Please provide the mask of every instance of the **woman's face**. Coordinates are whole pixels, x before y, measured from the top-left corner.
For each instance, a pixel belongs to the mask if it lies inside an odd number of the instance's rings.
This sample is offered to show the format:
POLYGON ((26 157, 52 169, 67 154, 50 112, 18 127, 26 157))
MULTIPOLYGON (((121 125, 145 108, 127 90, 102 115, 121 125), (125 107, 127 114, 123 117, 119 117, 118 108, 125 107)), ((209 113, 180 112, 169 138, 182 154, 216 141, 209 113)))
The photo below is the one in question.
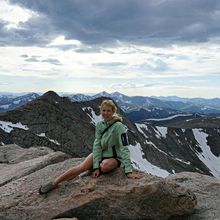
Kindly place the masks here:
POLYGON ((108 121, 112 119, 113 114, 112 107, 107 105, 104 105, 101 110, 101 114, 104 120, 104 121, 108 121))

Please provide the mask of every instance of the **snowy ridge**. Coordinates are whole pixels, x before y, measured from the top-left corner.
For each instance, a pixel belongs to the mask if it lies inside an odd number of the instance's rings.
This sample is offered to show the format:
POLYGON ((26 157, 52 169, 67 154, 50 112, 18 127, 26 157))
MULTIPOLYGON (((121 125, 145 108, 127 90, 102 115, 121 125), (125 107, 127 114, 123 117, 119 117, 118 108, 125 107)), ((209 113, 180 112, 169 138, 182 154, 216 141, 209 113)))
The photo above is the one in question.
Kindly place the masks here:
POLYGON ((148 137, 144 132, 142 129, 148 130, 148 129, 147 125, 143 124, 135 123, 136 127, 137 127, 138 131, 142 133, 146 139, 145 141, 147 145, 148 144, 151 145, 160 152, 168 156, 168 154, 160 149, 152 142, 147 140, 148 138, 148 137))
MULTIPOLYGON (((192 163, 188 161, 187 162, 181 159, 175 157, 171 155, 170 155, 157 147, 152 141, 147 140, 148 138, 147 136, 142 129, 144 128, 144 129, 148 130, 148 127, 144 124, 135 123, 136 126, 139 132, 141 132, 146 138, 145 143, 152 146, 161 153, 167 156, 171 157, 175 160, 183 163, 189 165, 192 163)), ((167 138, 166 137, 167 131, 167 127, 160 127, 156 126, 156 128, 157 130, 154 129, 157 137, 160 138, 160 136, 167 138)), ((175 132, 176 136, 180 136, 176 133, 175 132)), ((173 172, 175 172, 174 169, 173 172)))
POLYGON ((11 122, 5 121, 0 121, 0 128, 6 132, 9 133, 14 129, 12 128, 19 128, 24 130, 28 130, 29 128, 28 129, 27 125, 24 125, 20 122, 15 123, 15 124, 11 122))
POLYGON ((147 141, 145 141, 147 145, 148 144, 151 145, 160 152, 168 156, 169 156, 167 153, 157 147, 153 142, 145 140, 147 141))
POLYGON ((135 123, 136 126, 139 132, 141 132, 144 136, 144 137, 148 138, 144 132, 143 132, 142 128, 146 129, 144 130, 148 130, 148 129, 147 125, 138 123, 135 123))
POLYGON ((130 153, 132 164, 134 168, 150 174, 162 177, 165 177, 169 175, 169 172, 156 166, 152 164, 144 158, 143 157, 144 154, 141 147, 140 143, 137 143, 137 141, 135 146, 131 145, 128 146, 130 153))
POLYGON ((91 115, 90 114, 86 114, 91 118, 91 123, 95 125, 100 121, 102 120, 102 116, 100 115, 96 115, 94 110, 90 107, 83 107, 82 109, 84 112, 87 108, 88 111, 90 111, 91 115))
POLYGON ((210 171, 213 175, 214 176, 220 178, 220 157, 217 157, 211 152, 210 147, 207 143, 207 140, 208 134, 203 131, 201 130, 203 129, 192 129, 193 133, 195 138, 202 150, 202 152, 196 152, 196 153, 198 157, 210 170, 210 171))

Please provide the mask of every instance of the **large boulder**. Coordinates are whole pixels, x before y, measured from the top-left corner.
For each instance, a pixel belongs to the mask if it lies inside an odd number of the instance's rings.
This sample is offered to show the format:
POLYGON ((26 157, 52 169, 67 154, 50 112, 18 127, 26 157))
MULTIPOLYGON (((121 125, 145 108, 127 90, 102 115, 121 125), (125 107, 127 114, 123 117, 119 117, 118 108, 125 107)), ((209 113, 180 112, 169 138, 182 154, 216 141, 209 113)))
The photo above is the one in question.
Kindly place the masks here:
POLYGON ((175 182, 169 183, 165 179, 150 175, 145 174, 142 179, 128 179, 125 175, 123 169, 119 168, 107 174, 103 174, 98 178, 93 178, 85 173, 79 176, 72 181, 61 183, 59 187, 45 196, 39 195, 38 190, 39 186, 51 180, 65 171, 72 167, 80 164, 84 158, 76 158, 67 160, 55 164, 49 165, 28 175, 22 177, 0 187, 0 193, 1 197, 0 204, 0 214, 6 219, 33 219, 40 219, 44 220, 56 218, 71 218, 75 217, 79 219, 167 219, 172 216, 187 214, 191 213, 196 205, 197 201, 194 193, 184 187, 179 186, 175 182))
MULTIPOLYGON (((186 172, 182 172, 177 174, 168 176, 166 179, 169 183, 176 183, 184 187, 191 189, 195 194, 197 198, 198 203, 196 207, 195 208, 193 215, 186 215, 181 217, 181 220, 219 220, 220 218, 220 179, 206 175, 204 175, 197 173, 186 172)), ((175 220, 180 218, 172 218, 172 220, 175 220)))

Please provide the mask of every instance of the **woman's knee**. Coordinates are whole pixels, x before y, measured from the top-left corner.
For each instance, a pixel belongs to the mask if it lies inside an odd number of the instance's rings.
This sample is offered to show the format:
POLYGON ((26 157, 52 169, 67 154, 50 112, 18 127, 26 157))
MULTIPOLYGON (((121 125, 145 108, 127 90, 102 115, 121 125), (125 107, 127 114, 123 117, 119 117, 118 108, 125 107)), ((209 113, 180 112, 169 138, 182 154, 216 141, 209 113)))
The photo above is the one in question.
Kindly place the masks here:
POLYGON ((107 172, 117 167, 117 161, 113 160, 106 159, 108 160, 103 160, 101 164, 100 163, 100 168, 102 172, 107 172))

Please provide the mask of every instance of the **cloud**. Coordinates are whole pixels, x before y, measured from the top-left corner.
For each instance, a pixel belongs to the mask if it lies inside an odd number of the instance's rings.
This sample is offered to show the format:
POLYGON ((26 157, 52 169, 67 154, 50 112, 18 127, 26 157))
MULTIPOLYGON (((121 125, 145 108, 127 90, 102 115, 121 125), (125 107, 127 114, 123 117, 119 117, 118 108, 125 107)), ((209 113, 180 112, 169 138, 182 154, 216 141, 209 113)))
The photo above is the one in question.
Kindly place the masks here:
POLYGON ((21 30, 12 30, 4 32, 10 40, 4 42, 8 44, 28 45, 32 44, 41 45, 47 44, 59 35, 63 35, 67 39, 74 39, 89 45, 107 45, 114 44, 118 41, 136 44, 150 44, 155 46, 175 43, 194 42, 204 42, 219 36, 220 30, 217 25, 220 23, 220 2, 216 0, 209 1, 205 0, 188 0, 184 1, 174 0, 151 0, 147 1, 139 0, 136 1, 132 0, 102 0, 86 0, 82 1, 74 0, 57 1, 51 0, 46 1, 42 0, 37 1, 33 0, 10 0, 10 3, 18 5, 23 8, 30 10, 38 15, 38 17, 31 18, 23 24, 20 24, 21 30))
POLYGON ((39 59, 40 56, 32 56, 29 58, 25 59, 26 62, 41 62, 39 59))
POLYGON ((29 55, 23 54, 21 55, 20 56, 20 57, 25 58, 29 57, 27 56, 29 55))
POLYGON ((0 81, 0 85, 10 85, 11 83, 10 82, 0 81))
POLYGON ((120 83, 116 84, 112 84, 110 87, 110 89, 118 90, 119 89, 134 89, 139 87, 143 87, 143 85, 137 85, 134 83, 120 83))
POLYGON ((108 62, 106 63, 96 63, 92 64, 95 66, 106 67, 110 68, 108 67, 112 68, 110 67, 116 67, 128 65, 128 63, 126 62, 108 62))
POLYGON ((45 59, 41 59, 41 56, 38 56, 34 55, 29 57, 29 56, 24 54, 24 55, 19 56, 26 59, 24 60, 27 62, 36 62, 49 63, 55 65, 61 65, 60 61, 57 59, 49 58, 45 59))
POLYGON ((56 59, 49 58, 44 60, 40 61, 43 62, 44 62, 56 65, 61 65, 60 61, 56 59))

